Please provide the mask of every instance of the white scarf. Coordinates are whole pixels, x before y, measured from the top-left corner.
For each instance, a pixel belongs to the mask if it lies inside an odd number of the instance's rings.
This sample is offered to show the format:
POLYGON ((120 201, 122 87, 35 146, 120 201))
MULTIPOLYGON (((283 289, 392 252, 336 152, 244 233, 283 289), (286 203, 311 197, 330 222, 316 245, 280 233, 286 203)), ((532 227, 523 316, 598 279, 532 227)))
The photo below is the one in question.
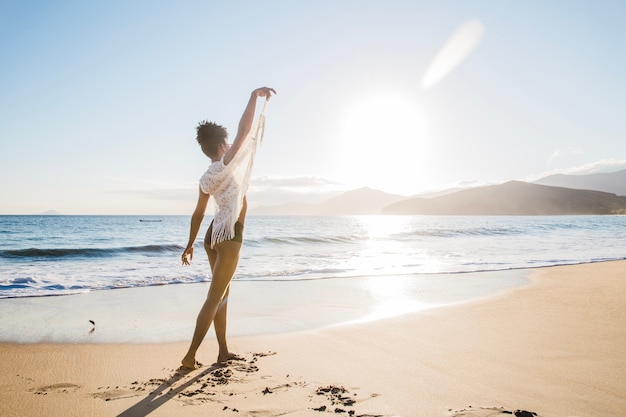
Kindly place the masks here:
POLYGON ((259 116, 253 125, 242 145, 228 165, 224 165, 223 158, 211 164, 200 180, 200 187, 203 193, 214 195, 217 204, 214 217, 211 240, 211 248, 222 241, 232 239, 235 234, 235 226, 243 206, 243 200, 247 191, 257 145, 262 142, 265 128, 265 115, 266 101, 259 116))

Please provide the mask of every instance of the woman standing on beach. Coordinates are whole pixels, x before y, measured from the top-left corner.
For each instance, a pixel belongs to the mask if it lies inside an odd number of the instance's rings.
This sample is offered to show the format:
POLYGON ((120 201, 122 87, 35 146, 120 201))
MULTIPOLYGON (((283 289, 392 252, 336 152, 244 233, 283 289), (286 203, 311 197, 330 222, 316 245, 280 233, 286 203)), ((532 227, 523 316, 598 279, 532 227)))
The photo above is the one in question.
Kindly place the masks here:
POLYGON ((202 121, 197 128, 197 140, 204 154, 210 158, 212 163, 200 180, 199 194, 197 204, 192 216, 188 244, 182 255, 182 263, 188 266, 193 257, 193 246, 202 223, 210 195, 215 197, 217 210, 205 236, 204 247, 207 253, 212 273, 211 285, 206 299, 198 315, 194 334, 188 351, 182 361, 182 367, 195 369, 197 363, 195 359, 196 353, 208 330, 213 322, 219 347, 218 362, 223 362, 234 357, 228 350, 226 339, 226 328, 229 285, 237 267, 243 239, 243 231, 247 205, 245 197, 257 142, 262 137, 264 128, 264 116, 262 112, 257 121, 253 124, 258 97, 265 97, 266 101, 276 92, 271 88, 263 87, 253 91, 239 123, 237 134, 231 146, 227 141, 227 132, 225 128, 212 122, 202 121))

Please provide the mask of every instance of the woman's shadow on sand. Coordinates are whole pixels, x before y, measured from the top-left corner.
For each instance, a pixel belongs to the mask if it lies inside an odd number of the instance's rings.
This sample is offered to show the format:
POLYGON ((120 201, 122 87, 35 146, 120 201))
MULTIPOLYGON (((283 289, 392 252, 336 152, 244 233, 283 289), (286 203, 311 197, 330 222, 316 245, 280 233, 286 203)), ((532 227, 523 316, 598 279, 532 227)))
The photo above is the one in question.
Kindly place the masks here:
MULTIPOLYGON (((179 368, 168 380, 159 380, 161 383, 157 388, 150 392, 148 396, 144 398, 136 404, 119 414, 117 417, 142 417, 146 416, 160 407, 167 402, 176 398, 186 390, 195 384, 199 384, 201 380, 214 372, 225 368, 227 364, 217 364, 217 362, 178 386, 177 384, 187 376, 196 371, 179 368)), ((155 380, 152 380, 143 385, 153 385, 155 380)))
POLYGON ((216 363, 204 369, 192 370, 181 368, 177 369, 168 379, 152 379, 144 383, 134 382, 127 389, 117 390, 97 394, 98 397, 107 400, 134 397, 141 395, 146 391, 150 390, 149 395, 144 398, 136 404, 121 413, 116 417, 145 417, 169 401, 173 399, 189 404, 196 404, 210 402, 219 402, 224 393, 219 387, 224 387, 231 383, 244 381, 250 374, 258 372, 257 359, 275 354, 275 352, 262 352, 236 356, 226 362, 216 363))

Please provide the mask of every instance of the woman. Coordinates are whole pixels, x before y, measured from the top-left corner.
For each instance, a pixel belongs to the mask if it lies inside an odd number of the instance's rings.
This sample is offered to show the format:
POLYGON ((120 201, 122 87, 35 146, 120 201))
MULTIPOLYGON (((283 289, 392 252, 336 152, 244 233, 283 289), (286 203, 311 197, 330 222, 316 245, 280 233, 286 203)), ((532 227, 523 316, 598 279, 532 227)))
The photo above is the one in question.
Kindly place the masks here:
POLYGON ((227 132, 225 128, 212 122, 202 121, 197 128, 197 139, 204 154, 210 158, 212 163, 200 180, 200 187, 197 205, 192 216, 188 244, 182 255, 182 263, 188 266, 193 257, 193 246, 202 223, 210 195, 215 197, 217 208, 216 213, 204 239, 204 247, 207 253, 212 273, 211 285, 205 302, 199 312, 193 337, 189 349, 182 361, 183 368, 195 369, 197 364, 195 357, 198 349, 213 322, 219 346, 218 362, 224 362, 235 357, 228 350, 226 339, 226 328, 229 285, 237 266, 243 238, 243 231, 247 206, 245 196, 257 142, 263 136, 264 114, 253 126, 257 97, 265 97, 266 101, 276 92, 271 88, 263 87, 253 91, 240 121, 236 137, 231 146, 227 142, 227 132))

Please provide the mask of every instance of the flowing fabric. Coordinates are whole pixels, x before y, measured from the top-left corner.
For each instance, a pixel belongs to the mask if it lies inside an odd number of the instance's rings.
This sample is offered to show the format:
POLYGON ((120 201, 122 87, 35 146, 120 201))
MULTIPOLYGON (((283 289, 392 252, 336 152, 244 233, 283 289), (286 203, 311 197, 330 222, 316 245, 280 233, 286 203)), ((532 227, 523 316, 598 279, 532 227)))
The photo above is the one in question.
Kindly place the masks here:
POLYGON ((200 187, 203 193, 214 195, 217 204, 213 224, 211 240, 211 248, 222 241, 232 239, 235 234, 235 226, 243 206, 243 200, 247 191, 255 154, 258 144, 262 143, 265 127, 265 116, 266 100, 260 115, 253 124, 251 129, 241 147, 227 166, 223 162, 223 158, 211 164, 200 180, 200 187))

